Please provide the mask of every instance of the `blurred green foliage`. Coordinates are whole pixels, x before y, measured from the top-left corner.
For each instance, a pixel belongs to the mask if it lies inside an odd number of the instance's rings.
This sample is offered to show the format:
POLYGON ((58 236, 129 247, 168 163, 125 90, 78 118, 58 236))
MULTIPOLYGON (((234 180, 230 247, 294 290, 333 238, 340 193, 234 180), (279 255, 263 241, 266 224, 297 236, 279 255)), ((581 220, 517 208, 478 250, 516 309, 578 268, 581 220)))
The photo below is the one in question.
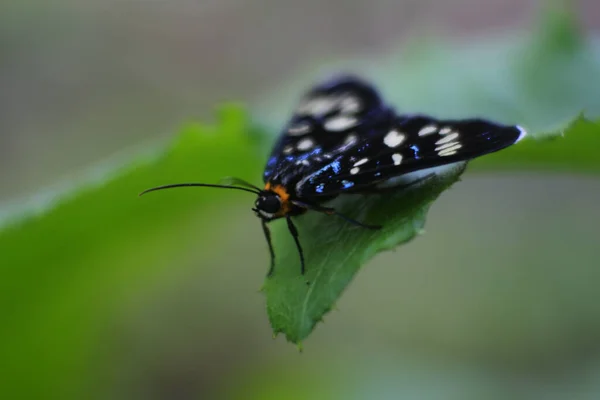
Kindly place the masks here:
POLYGON ((377 85, 399 112, 414 113, 428 113, 441 118, 463 118, 477 115, 510 124, 519 123, 535 134, 559 132, 582 113, 590 120, 600 119, 600 82, 596 78, 600 73, 600 49, 596 38, 584 35, 574 14, 565 9, 551 5, 539 15, 532 32, 525 35, 520 31, 493 37, 484 36, 462 41, 445 41, 427 36, 427 31, 401 47, 390 48, 387 56, 374 62, 364 58, 335 60, 284 83, 256 110, 268 116, 266 123, 275 132, 288 114, 292 98, 282 101, 286 94, 292 96, 305 88, 307 83, 329 71, 345 70, 352 65, 377 85))
MULTIPOLYGON (((141 199, 136 196, 142 189, 159 184, 183 181, 217 182, 222 176, 259 177, 263 161, 255 144, 264 142, 242 109, 227 106, 213 125, 187 125, 160 158, 136 161, 101 183, 60 195, 52 207, 39 214, 28 214, 5 225, 0 233, 1 270, 0 291, 3 319, 0 337, 0 354, 8 371, 0 385, 2 398, 13 398, 17 392, 21 398, 83 398, 97 382, 90 382, 95 369, 111 369, 111 365, 93 366, 106 327, 131 293, 151 280, 160 280, 166 273, 159 265, 178 266, 179 250, 200 241, 207 261, 224 247, 216 244, 215 224, 197 231, 196 219, 216 221, 238 198, 213 191, 176 191, 141 199), (175 230, 186 233, 173 238, 168 233, 175 230), (190 243, 179 243, 180 237, 189 237, 190 243)), ((530 41, 512 47, 513 39, 478 43, 469 47, 435 43, 416 45, 379 64, 392 71, 366 65, 365 70, 403 110, 432 112, 444 117, 477 113, 508 122, 523 123, 536 137, 548 132, 556 137, 552 141, 529 139, 508 150, 473 162, 474 170, 519 169, 551 171, 599 172, 600 161, 595 150, 600 144, 600 130, 596 124, 575 118, 583 111, 595 119, 600 111, 600 67, 597 49, 585 40, 568 14, 550 12, 530 41)), ((377 251, 406 240, 423 226, 427 205, 444 187, 435 187, 416 203, 388 204, 380 203, 376 206, 399 210, 397 228, 378 236, 344 228, 329 217, 309 215, 299 228, 311 233, 316 227, 329 226, 317 236, 302 235, 309 262, 329 267, 344 262, 344 272, 336 277, 335 290, 325 295, 326 284, 315 287, 324 294, 305 317, 297 318, 295 306, 305 299, 306 287, 299 287, 296 249, 281 229, 275 229, 279 276, 265 288, 274 329, 285 330, 294 342, 306 336, 323 313, 330 308, 358 268, 377 251), (326 240, 343 234, 352 240, 326 240), (276 309, 289 300, 292 305, 283 311, 276 309)), ((214 268, 209 261, 197 268, 214 268)))
MULTIPOLYGON (((139 161, 119 170, 118 174, 99 185, 80 189, 57 200, 52 208, 40 215, 33 215, 4 227, 0 234, 0 246, 2 277, 0 284, 0 302, 3 314, 0 354, 10 373, 0 386, 8 385, 18 393, 30 393, 25 398, 47 398, 48 393, 56 394, 56 398, 70 398, 91 383, 84 381, 85 374, 81 374, 94 356, 91 352, 104 326, 133 288, 142 286, 146 279, 159 279, 161 271, 151 271, 162 260, 171 260, 177 266, 177 252, 183 244, 172 240, 168 234, 174 229, 187 230, 195 217, 227 210, 227 199, 214 191, 199 192, 175 191, 166 196, 137 198, 139 192, 157 184, 186 180, 192 181, 201 176, 208 181, 217 181, 225 174, 244 176, 259 174, 259 161, 254 152, 246 112, 234 106, 223 108, 215 125, 190 124, 183 129, 175 142, 157 159, 139 161)), ((189 232, 190 241, 203 241, 209 258, 214 232, 189 232)))

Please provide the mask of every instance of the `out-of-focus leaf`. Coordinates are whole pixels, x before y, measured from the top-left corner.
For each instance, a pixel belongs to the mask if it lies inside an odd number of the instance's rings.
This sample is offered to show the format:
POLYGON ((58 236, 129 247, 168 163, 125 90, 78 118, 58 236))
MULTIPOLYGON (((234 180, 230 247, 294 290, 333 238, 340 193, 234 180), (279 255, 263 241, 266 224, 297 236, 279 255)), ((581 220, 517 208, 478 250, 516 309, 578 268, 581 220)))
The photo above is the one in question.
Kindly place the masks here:
POLYGON ((341 60, 306 71, 292 80, 284 81, 264 96, 264 102, 256 107, 256 112, 273 133, 278 132, 298 96, 311 83, 339 71, 354 72, 370 80, 380 89, 386 100, 400 112, 411 113, 427 113, 442 118, 464 118, 478 116, 506 123, 515 123, 525 126, 532 135, 563 130, 581 113, 593 120, 600 118, 600 79, 600 37, 583 35, 574 14, 567 9, 550 5, 541 13, 532 31, 515 31, 494 36, 484 36, 463 41, 445 41, 418 36, 399 48, 387 48, 377 57, 364 57, 341 60))
POLYGON ((192 124, 184 128, 176 141, 162 156, 122 168, 104 183, 88 187, 82 187, 57 199, 55 205, 40 215, 32 215, 4 227, 0 234, 0 303, 2 311, 2 330, 0 334, 0 356, 6 372, 0 382, 0 396, 4 398, 64 398, 85 398, 77 391, 90 384, 84 380, 94 374, 86 369, 94 366, 92 350, 98 347, 106 333, 106 327, 122 303, 132 292, 159 279, 162 273, 178 266, 181 250, 200 247, 210 257, 220 215, 234 200, 248 195, 228 191, 204 189, 181 189, 150 194, 140 198, 137 193, 151 186, 184 181, 200 181, 217 183, 224 175, 235 175, 249 179, 260 175, 260 164, 248 135, 250 129, 245 112, 236 107, 225 107, 220 113, 218 123, 210 126, 192 124), (212 226, 212 229, 198 229, 202 226, 212 226))
POLYGON ((513 146, 503 151, 479 158, 472 162, 472 170, 477 171, 499 171, 504 170, 540 172, 568 172, 584 174, 598 174, 600 170, 600 157, 598 153, 600 146, 600 121, 590 121, 580 117, 571 122, 566 129, 540 134, 520 142, 518 146, 513 146))
MULTIPOLYGON (((124 299, 137 286, 159 278, 164 271, 177 264, 177 253, 202 243, 206 252, 213 251, 214 223, 194 224, 194 217, 213 222, 222 215, 226 200, 238 197, 215 190, 179 190, 139 199, 136 193, 150 186, 181 181, 217 182, 222 176, 236 175, 257 183, 263 161, 254 155, 245 132, 250 129, 243 113, 230 108, 215 126, 188 126, 163 157, 124 168, 102 184, 75 189, 42 213, 28 216, 5 227, 0 233, 0 302, 3 311, 0 356, 10 372, 1 382, 23 398, 68 398, 86 385, 87 369, 93 364, 91 351, 103 338, 104 329, 124 299)), ((574 27, 560 14, 551 14, 543 26, 524 46, 515 36, 493 40, 486 38, 468 45, 421 44, 366 65, 359 71, 373 78, 393 104, 405 112, 428 112, 444 118, 479 115, 506 122, 522 123, 536 137, 545 131, 557 133, 582 111, 594 117, 600 110, 597 48, 574 32, 574 27)), ((402 196, 349 197, 334 204, 343 211, 374 222, 387 222, 382 233, 360 230, 332 217, 310 214, 297 219, 312 285, 307 287, 299 274, 298 255, 284 224, 278 223, 274 233, 278 262, 276 276, 265 285, 269 315, 275 331, 285 333, 292 342, 303 340, 332 305, 362 265, 378 252, 408 241, 422 228, 429 204, 458 177, 454 176, 402 196)), ((548 142, 529 139, 510 149, 474 162, 480 169, 535 168, 587 171, 598 171, 597 145, 598 129, 580 120, 565 136, 548 142)), ((277 113, 279 120, 287 114, 289 104, 281 100, 285 92, 295 97, 313 78, 301 77, 300 84, 287 92, 277 88, 268 109, 277 110, 278 103, 286 107, 277 113)))

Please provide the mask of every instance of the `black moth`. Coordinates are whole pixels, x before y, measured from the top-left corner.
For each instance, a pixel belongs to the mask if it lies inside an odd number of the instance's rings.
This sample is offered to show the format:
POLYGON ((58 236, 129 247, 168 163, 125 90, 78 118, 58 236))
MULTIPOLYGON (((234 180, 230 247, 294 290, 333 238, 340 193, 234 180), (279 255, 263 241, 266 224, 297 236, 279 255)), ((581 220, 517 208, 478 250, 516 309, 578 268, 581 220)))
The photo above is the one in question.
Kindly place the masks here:
POLYGON ((305 273, 304 255, 297 230, 292 219, 310 210, 341 217, 353 224, 370 229, 381 228, 354 220, 322 204, 344 193, 372 193, 383 187, 402 188, 465 163, 471 159, 503 149, 521 140, 527 133, 519 126, 503 125, 481 119, 440 120, 424 115, 405 115, 397 113, 385 103, 372 85, 354 76, 342 76, 317 85, 305 93, 274 147, 263 174, 264 188, 259 188, 242 180, 233 178, 226 184, 182 183, 151 188, 142 193, 174 187, 196 186, 235 189, 253 193, 258 196, 253 210, 260 219, 271 255, 271 263, 268 276, 273 275, 275 259, 268 222, 285 217, 290 232, 295 241, 301 261, 301 273, 305 273))

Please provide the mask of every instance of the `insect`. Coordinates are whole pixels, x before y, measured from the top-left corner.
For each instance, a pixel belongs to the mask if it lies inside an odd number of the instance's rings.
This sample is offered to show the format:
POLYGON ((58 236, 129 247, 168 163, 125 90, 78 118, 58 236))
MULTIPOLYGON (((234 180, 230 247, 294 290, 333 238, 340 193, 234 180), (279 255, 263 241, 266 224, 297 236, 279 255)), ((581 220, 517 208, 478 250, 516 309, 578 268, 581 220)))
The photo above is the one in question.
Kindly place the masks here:
POLYGON ((284 218, 295 242, 300 259, 301 273, 305 274, 305 257, 293 219, 310 210, 342 218, 350 223, 369 229, 378 229, 382 227, 353 219, 324 204, 338 196, 348 193, 371 194, 382 188, 401 189, 443 173, 474 158, 503 149, 521 140, 527 133, 519 125, 504 125, 478 118, 442 120, 425 115, 402 115, 386 104, 373 86, 358 77, 345 75, 319 83, 304 93, 274 146, 265 168, 263 176, 264 185, 262 189, 240 179, 231 178, 227 184, 187 183, 166 185, 148 189, 140 194, 175 187, 211 187, 246 191, 257 195, 253 210, 260 220, 269 249, 271 261, 267 277, 274 273, 275 257, 268 222, 284 218))

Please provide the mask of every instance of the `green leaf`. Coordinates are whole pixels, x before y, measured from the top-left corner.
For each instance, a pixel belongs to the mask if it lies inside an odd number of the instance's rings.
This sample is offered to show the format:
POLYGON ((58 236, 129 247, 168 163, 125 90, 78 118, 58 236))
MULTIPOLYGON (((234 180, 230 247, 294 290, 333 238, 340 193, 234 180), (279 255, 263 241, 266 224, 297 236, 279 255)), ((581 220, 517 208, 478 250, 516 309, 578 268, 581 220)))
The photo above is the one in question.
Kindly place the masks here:
MULTIPOLYGON (((41 213, 27 215, 6 225, 0 232, 0 307, 2 311, 2 329, 0 333, 0 354, 9 374, 0 380, 0 398, 81 398, 95 373, 89 360, 97 360, 96 348, 106 341, 107 325, 134 292, 161 279, 166 272, 173 274, 183 266, 181 253, 190 251, 200 243, 207 258, 217 250, 222 212, 240 198, 229 191, 180 189, 138 197, 139 192, 153 186, 184 181, 218 182, 225 174, 251 178, 260 174, 260 163, 248 134, 252 131, 245 111, 235 105, 220 109, 218 122, 213 125, 190 124, 183 129, 173 144, 159 156, 122 167, 115 167, 97 184, 90 184, 59 196, 41 213)), ((206 264, 194 267, 206 269, 213 266, 206 264)))
POLYGON ((279 223, 274 232, 275 240, 274 245, 277 258, 274 275, 266 281, 264 288, 267 298, 267 308, 274 333, 284 332, 289 341, 298 343, 309 335, 315 325, 334 305, 337 299, 362 265, 380 251, 389 250, 412 239, 423 230, 426 214, 431 204, 439 194, 457 180, 463 169, 462 165, 441 179, 426 180, 424 184, 403 193, 396 191, 367 196, 353 195, 341 197, 332 204, 337 210, 358 220, 384 226, 379 230, 370 230, 355 226, 337 217, 311 212, 295 220, 306 259, 307 270, 304 278, 300 273, 300 265, 298 252, 285 224, 279 223))
MULTIPOLYGON (((289 341, 297 343, 308 337, 316 325, 334 306, 336 301, 363 265, 379 252, 392 249, 412 239, 424 230, 426 214, 433 201, 446 189, 459 179, 462 169, 458 169, 453 173, 439 181, 428 181, 418 188, 407 193, 395 192, 364 196, 357 195, 347 196, 333 203, 334 208, 360 221, 385 226, 382 230, 374 231, 352 226, 340 219, 312 212, 296 219, 307 264, 306 282, 299 273, 300 267, 298 252, 285 224, 279 224, 274 232, 276 253, 278 258, 274 277, 267 279, 264 288, 267 298, 267 309, 274 333, 284 333, 289 341)), ((597 151, 600 147, 600 125, 578 119, 564 134, 545 135, 542 139, 527 139, 506 150, 476 160, 480 169, 498 170, 498 166, 531 170, 537 167, 545 171, 549 169, 568 171, 600 172, 600 158, 597 151)))
POLYGON ((537 171, 546 173, 553 172, 570 172, 584 174, 598 174, 600 170, 600 158, 598 152, 600 148, 600 121, 589 121, 581 116, 567 124, 567 128, 545 133, 541 133, 505 150, 474 160, 469 168, 475 171, 499 171, 503 170, 516 171, 537 171))
MULTIPOLYGON (((216 125, 188 125, 173 145, 160 150, 160 157, 142 160, 78 184, 38 210, 15 214, 0 232, 0 302, 3 312, 0 353, 10 372, 2 381, 2 398, 79 398, 89 392, 91 375, 96 375, 97 349, 105 344, 108 328, 133 294, 183 267, 181 258, 202 243, 207 258, 227 245, 228 237, 219 231, 228 207, 244 200, 223 191, 179 190, 138 199, 137 193, 151 186, 187 180, 214 182, 229 174, 255 181, 265 160, 254 153, 258 141, 265 138, 246 135, 252 129, 244 112, 230 107, 223 110, 216 125)), ((544 131, 557 132, 583 110, 592 113, 600 110, 598 57, 594 47, 577 35, 557 17, 551 21, 562 29, 544 28, 528 43, 515 45, 511 38, 494 41, 488 37, 472 45, 430 44, 413 48, 364 67, 400 110, 437 113, 441 116, 462 116, 477 113, 507 121, 522 121, 535 135, 544 131)), ((427 210, 435 198, 457 179, 456 175, 401 196, 348 197, 333 204, 342 211, 361 219, 387 223, 383 231, 375 232, 358 229, 336 218, 310 213, 297 220, 307 258, 309 287, 299 275, 298 255, 283 222, 275 223, 274 236, 278 261, 275 278, 265 284, 268 310, 275 331, 283 332, 295 343, 305 339, 363 264, 377 253, 412 239, 423 227, 427 210)), ((598 173, 600 161, 596 154, 599 134, 597 126, 581 121, 551 142, 528 139, 507 150, 473 162, 474 170, 533 169, 598 173)), ((290 108, 281 99, 283 93, 298 94, 312 78, 298 77, 296 87, 288 91, 277 89, 266 109, 284 118, 290 108)), ((203 270, 216 267, 208 262, 193 267, 203 270)))
MULTIPOLYGON (((529 170, 597 173, 600 169, 600 130, 598 124, 587 120, 582 113, 600 116, 600 80, 600 64, 593 48, 580 33, 571 13, 562 9, 551 8, 543 17, 537 31, 527 41, 516 44, 511 40, 486 47, 480 43, 469 46, 420 42, 404 51, 395 53, 393 60, 381 63, 385 67, 361 66, 383 88, 387 98, 401 109, 412 112, 428 112, 441 117, 461 117, 477 114, 504 122, 524 125, 530 133, 527 139, 508 149, 474 160, 474 170, 529 170)), ((379 252, 393 248, 410 240, 423 229, 427 211, 433 200, 459 177, 459 172, 443 181, 433 183, 409 195, 395 194, 348 198, 332 205, 366 223, 384 223, 385 229, 381 231, 367 231, 330 217, 313 213, 296 219, 307 261, 308 287, 298 273, 300 268, 296 248, 285 226, 279 226, 274 235, 277 239, 275 250, 279 258, 277 276, 265 283, 268 313, 275 333, 284 333, 289 341, 298 343, 306 338, 330 310, 362 265, 379 252)))

